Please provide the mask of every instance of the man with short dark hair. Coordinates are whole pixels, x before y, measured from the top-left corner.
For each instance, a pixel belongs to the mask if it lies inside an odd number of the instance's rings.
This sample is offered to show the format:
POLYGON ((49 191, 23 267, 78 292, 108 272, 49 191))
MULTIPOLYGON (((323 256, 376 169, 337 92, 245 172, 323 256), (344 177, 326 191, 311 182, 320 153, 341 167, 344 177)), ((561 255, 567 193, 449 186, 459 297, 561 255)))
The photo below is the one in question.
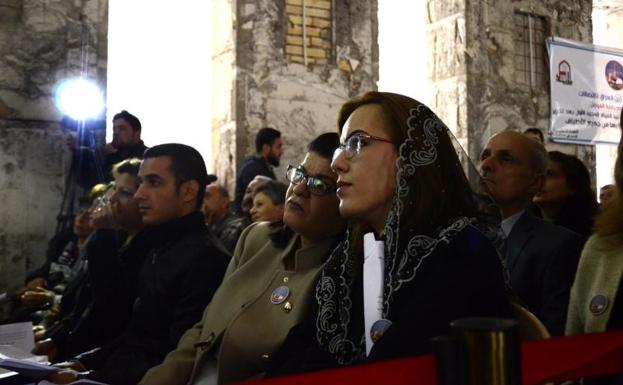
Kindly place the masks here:
MULTIPOLYGON (((94 370, 88 377, 95 380, 112 384, 136 384, 149 368, 160 363, 166 354, 175 347, 181 335, 197 321, 222 280, 229 258, 228 254, 207 230, 200 210, 205 189, 206 170, 203 158, 194 148, 180 144, 165 144, 153 147, 146 151, 139 171, 140 185, 134 196, 137 200, 143 223, 149 228, 154 243, 139 271, 134 304, 128 327, 120 337, 105 345, 101 349, 77 356, 76 370, 94 370)), ((75 375, 75 372, 63 372, 60 376, 75 375)), ((52 377, 56 383, 64 378, 52 377)))
POLYGON ((277 167, 283 152, 281 134, 278 130, 268 127, 259 130, 255 139, 256 154, 248 157, 244 160, 238 172, 236 181, 235 202, 235 209, 237 213, 241 213, 241 205, 244 194, 248 184, 256 175, 263 175, 272 179, 276 179, 271 166, 277 167))
POLYGON ((106 180, 110 179, 110 173, 113 165, 129 158, 143 158, 143 154, 147 148, 141 139, 141 131, 142 127, 139 119, 125 110, 114 115, 112 120, 113 124, 113 138, 111 143, 108 143, 104 149, 105 157, 105 164, 106 180))
POLYGON ((480 169, 483 181, 500 208, 502 216, 501 229, 506 238, 504 247, 500 251, 504 254, 510 275, 511 286, 530 311, 534 313, 544 324, 552 335, 559 336, 564 334, 565 323, 570 291, 583 243, 580 236, 563 227, 553 225, 531 214, 528 209, 534 196, 544 185, 548 159, 548 155, 542 144, 518 132, 506 131, 493 136, 488 142, 481 156, 480 169))

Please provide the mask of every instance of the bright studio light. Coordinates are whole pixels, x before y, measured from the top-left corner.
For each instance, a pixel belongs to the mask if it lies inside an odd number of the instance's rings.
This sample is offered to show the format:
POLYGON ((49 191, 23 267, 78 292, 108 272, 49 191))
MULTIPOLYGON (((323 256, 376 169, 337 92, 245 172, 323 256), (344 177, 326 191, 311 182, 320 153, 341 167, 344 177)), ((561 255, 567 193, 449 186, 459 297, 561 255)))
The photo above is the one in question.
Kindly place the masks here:
POLYGON ((62 113, 69 116, 73 119, 78 120, 85 120, 98 117, 102 113, 104 106, 104 100, 102 94, 99 89, 94 83, 82 78, 64 80, 57 88, 55 97, 57 106, 62 113))

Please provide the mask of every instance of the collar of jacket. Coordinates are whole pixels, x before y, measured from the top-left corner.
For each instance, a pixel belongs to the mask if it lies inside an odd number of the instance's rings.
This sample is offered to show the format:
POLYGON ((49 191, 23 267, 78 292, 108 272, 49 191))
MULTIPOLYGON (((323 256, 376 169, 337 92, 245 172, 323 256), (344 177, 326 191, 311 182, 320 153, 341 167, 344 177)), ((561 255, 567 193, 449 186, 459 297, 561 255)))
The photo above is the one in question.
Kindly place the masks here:
POLYGON ((325 262, 331 252, 339 242, 341 238, 340 236, 327 238, 317 243, 315 243, 306 247, 299 247, 301 240, 298 234, 291 238, 281 255, 282 262, 286 267, 285 259, 294 253, 294 271, 301 271, 316 267, 325 262))
POLYGON ((206 230, 203 215, 198 211, 179 218, 177 218, 157 226, 149 227, 149 234, 154 237, 155 243, 153 244, 157 247, 162 246, 182 238, 188 234, 201 232, 206 230))

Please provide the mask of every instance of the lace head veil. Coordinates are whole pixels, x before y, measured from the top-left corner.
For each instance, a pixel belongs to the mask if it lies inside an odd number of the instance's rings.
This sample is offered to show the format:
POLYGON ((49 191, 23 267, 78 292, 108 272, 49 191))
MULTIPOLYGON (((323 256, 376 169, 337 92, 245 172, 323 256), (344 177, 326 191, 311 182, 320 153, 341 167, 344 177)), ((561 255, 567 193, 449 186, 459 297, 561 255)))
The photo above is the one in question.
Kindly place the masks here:
MULTIPOLYGON (((428 107, 406 96, 390 93, 370 92, 345 104, 342 108, 338 122, 340 129, 353 111, 361 105, 375 103, 381 106, 392 127, 392 132, 388 133, 398 149, 396 164, 387 167, 396 167, 396 189, 384 229, 385 259, 383 317, 391 320, 394 299, 404 284, 416 279, 418 270, 423 260, 430 256, 439 244, 449 243, 455 235, 468 226, 476 227, 495 243, 500 221, 499 211, 484 189, 477 171, 456 139, 445 125, 428 107)), ((361 257, 361 231, 357 231, 357 226, 350 226, 344 241, 334 250, 326 264, 316 289, 316 296, 319 307, 316 323, 316 339, 341 365, 355 362, 365 357, 363 319, 360 313, 351 311, 362 304, 361 257)))

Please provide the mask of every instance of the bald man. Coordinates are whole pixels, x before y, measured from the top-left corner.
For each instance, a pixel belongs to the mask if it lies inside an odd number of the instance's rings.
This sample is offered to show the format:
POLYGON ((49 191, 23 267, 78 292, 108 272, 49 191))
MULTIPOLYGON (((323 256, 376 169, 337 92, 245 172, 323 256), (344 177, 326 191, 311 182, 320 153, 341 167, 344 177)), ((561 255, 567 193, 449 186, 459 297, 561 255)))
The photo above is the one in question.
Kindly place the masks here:
POLYGON ((543 187, 548 160, 548 155, 542 144, 520 133, 505 131, 494 136, 489 140, 480 158, 480 171, 484 182, 499 206, 502 214, 501 228, 506 238, 504 252, 511 279, 511 286, 527 308, 535 314, 545 325, 553 336, 563 336, 570 290, 583 244, 580 236, 562 227, 548 223, 530 213, 527 209, 531 204, 533 196, 543 187))

